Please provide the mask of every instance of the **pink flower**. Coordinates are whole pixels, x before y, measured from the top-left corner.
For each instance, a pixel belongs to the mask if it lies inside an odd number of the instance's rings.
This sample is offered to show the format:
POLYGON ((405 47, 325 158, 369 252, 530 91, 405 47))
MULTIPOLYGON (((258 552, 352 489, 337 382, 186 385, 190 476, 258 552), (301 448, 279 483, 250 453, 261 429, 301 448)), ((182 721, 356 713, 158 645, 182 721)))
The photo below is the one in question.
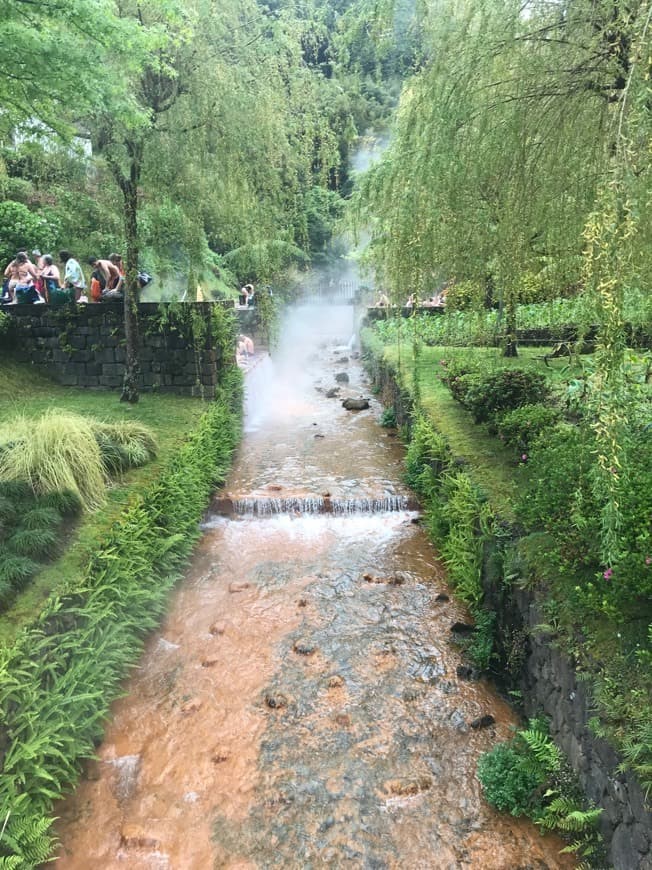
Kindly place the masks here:
POLYGON ((648 556, 645 559, 645 564, 648 565, 652 564, 652 557, 648 556))
POLYGON ((526 462, 528 458, 528 455, 524 453, 524 454, 521 455, 521 461, 526 462))
POLYGON ((603 573, 603 577, 605 580, 609 580, 612 578, 613 574, 613 569, 611 568, 607 568, 603 573))

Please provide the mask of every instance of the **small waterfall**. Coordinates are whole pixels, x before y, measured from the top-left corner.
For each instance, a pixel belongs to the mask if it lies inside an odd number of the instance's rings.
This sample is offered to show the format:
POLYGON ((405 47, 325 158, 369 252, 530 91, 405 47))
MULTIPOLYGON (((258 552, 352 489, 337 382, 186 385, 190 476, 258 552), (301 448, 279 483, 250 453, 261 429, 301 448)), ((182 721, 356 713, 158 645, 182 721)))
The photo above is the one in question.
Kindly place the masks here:
POLYGON ((414 497, 407 495, 391 495, 385 494, 381 496, 370 496, 353 498, 347 497, 313 496, 279 497, 227 497, 218 499, 213 506, 215 512, 223 516, 269 517, 287 514, 303 515, 316 514, 332 514, 338 516, 369 514, 417 510, 418 506, 414 497))
POLYGON ((114 793, 117 800, 121 804, 130 799, 136 790, 141 764, 141 755, 127 755, 116 758, 110 762, 115 769, 114 793))

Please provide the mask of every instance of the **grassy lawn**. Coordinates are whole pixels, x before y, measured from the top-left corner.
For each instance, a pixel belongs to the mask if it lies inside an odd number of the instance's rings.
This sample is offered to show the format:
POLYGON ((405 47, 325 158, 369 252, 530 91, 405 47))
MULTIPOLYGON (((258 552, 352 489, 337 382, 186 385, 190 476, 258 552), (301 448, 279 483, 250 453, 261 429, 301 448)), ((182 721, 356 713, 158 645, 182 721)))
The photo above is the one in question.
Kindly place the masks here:
POLYGON ((11 608, 0 616, 0 644, 10 643, 19 628, 35 616, 49 592, 82 568, 99 545, 105 540, 108 530, 119 516, 132 495, 155 479, 161 468, 174 453, 205 409, 204 403, 196 399, 171 395, 144 394, 137 405, 129 406, 119 402, 119 392, 83 390, 60 386, 26 366, 3 360, 0 366, 0 419, 4 422, 20 415, 37 418, 50 408, 61 409, 111 422, 128 419, 143 423, 155 433, 159 446, 158 458, 143 467, 131 470, 109 486, 105 505, 93 513, 84 515, 70 530, 59 558, 45 567, 16 599, 11 608))
MULTIPOLYGON (((479 361, 487 370, 504 367, 532 367, 547 374, 553 389, 573 373, 566 358, 551 360, 547 367, 541 358, 550 348, 524 348, 518 358, 504 358, 498 348, 425 347, 421 348, 417 367, 422 407, 436 423, 438 430, 447 437, 454 455, 470 462, 469 473, 486 494, 497 511, 507 518, 513 517, 513 505, 517 491, 515 472, 517 457, 483 426, 473 424, 471 415, 454 398, 439 376, 445 371, 441 362, 462 358, 466 361, 479 361)), ((383 347, 384 358, 399 371, 402 383, 409 391, 413 391, 415 370, 411 344, 406 343, 399 346, 393 344, 383 347)), ((379 352, 382 344, 367 330, 365 340, 379 352)))

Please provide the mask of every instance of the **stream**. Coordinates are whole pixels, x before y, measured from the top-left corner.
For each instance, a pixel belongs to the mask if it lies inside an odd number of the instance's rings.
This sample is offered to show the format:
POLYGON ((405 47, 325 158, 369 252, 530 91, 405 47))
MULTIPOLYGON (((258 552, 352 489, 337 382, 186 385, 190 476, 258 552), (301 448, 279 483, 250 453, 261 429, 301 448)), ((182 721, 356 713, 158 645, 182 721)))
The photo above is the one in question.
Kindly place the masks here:
POLYGON ((478 755, 509 735, 516 716, 487 682, 457 679, 461 653, 451 639, 450 625, 469 616, 450 596, 443 568, 419 524, 415 500, 402 482, 404 451, 395 433, 378 427, 379 408, 354 351, 353 306, 300 305, 293 309, 282 329, 283 343, 273 359, 262 353, 249 362, 245 434, 230 477, 204 518, 203 534, 185 578, 171 598, 168 615, 127 682, 124 696, 114 703, 104 740, 73 796, 58 805, 59 870, 262 868, 312 868, 542 870, 575 865, 559 853, 560 840, 541 836, 531 824, 496 813, 484 802, 475 772, 478 755), (363 395, 371 400, 369 410, 346 411, 340 400, 363 395), (496 720, 489 728, 472 727, 487 713, 496 720))

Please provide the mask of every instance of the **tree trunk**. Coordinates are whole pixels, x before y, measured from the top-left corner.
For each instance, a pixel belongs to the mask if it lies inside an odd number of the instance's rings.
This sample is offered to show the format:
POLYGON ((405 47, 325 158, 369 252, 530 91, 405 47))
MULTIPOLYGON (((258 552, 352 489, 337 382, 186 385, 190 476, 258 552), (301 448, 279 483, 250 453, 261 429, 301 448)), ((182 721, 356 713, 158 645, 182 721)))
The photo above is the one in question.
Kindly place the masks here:
POLYGON ((504 339, 503 356, 509 358, 518 357, 516 329, 516 320, 517 308, 516 293, 514 288, 509 288, 507 295, 505 307, 505 328, 504 339))
POLYGON ((138 301, 140 289, 138 279, 138 259, 139 255, 137 218, 138 202, 138 185, 140 174, 142 147, 136 144, 129 148, 131 160, 129 179, 122 177, 121 187, 124 200, 124 222, 126 245, 126 277, 124 291, 124 323, 126 347, 126 357, 122 391, 120 401, 134 403, 139 401, 139 381, 140 369, 138 351, 139 328, 138 323, 138 301))

